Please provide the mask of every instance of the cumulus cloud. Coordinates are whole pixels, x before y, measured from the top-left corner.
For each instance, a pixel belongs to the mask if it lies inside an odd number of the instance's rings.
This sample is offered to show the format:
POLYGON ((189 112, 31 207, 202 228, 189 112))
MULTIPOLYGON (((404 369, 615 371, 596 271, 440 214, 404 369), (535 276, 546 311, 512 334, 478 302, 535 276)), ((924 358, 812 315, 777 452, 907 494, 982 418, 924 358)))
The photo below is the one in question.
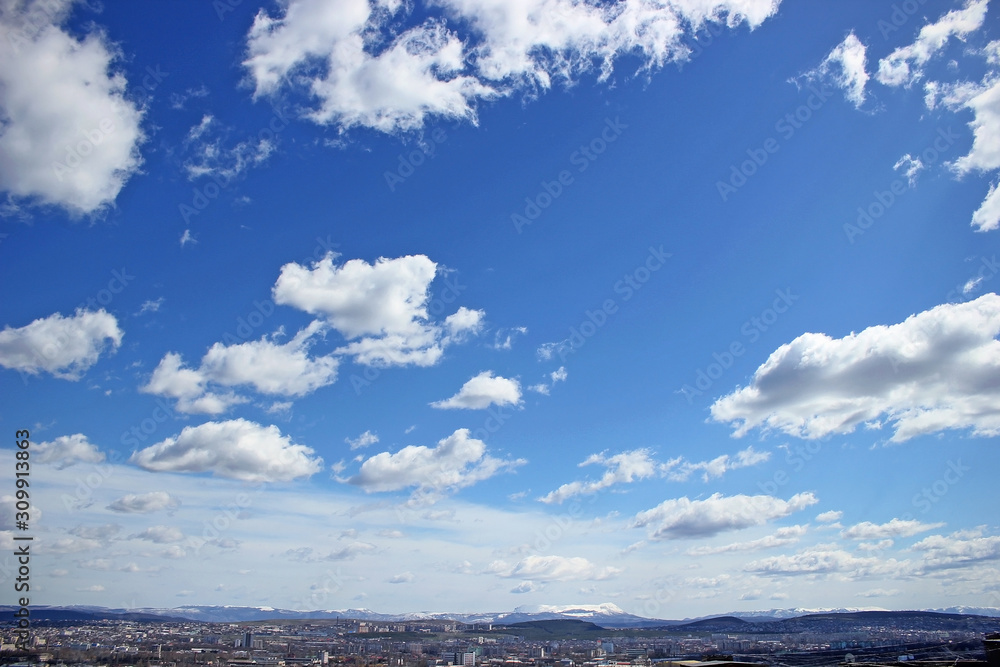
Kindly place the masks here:
POLYGON ((640 512, 633 518, 632 527, 646 527, 650 538, 660 540, 710 537, 723 532, 742 529, 763 524, 775 519, 784 517, 817 503, 817 499, 812 493, 804 492, 795 495, 787 501, 767 495, 746 496, 742 494, 726 497, 718 492, 703 500, 691 500, 686 497, 667 500, 654 508, 640 512))
POLYGON ((566 557, 554 555, 545 556, 531 555, 511 565, 503 561, 493 561, 486 571, 507 578, 517 578, 544 582, 555 581, 604 580, 615 576, 622 571, 613 567, 600 567, 583 557, 566 557))
POLYGON ((126 97, 127 80, 113 68, 121 56, 99 29, 77 39, 62 27, 73 4, 72 0, 29 0, 0 3, 0 31, 6 35, 0 43, 0 115, 4 119, 0 132, 0 187, 15 197, 58 206, 75 215, 88 214, 112 204, 127 180, 138 171, 142 161, 138 149, 144 138, 141 128, 142 111, 126 97))
POLYGON ((873 576, 889 576, 903 574, 907 567, 907 563, 876 557, 858 557, 831 544, 825 544, 808 548, 791 555, 781 555, 762 559, 749 563, 744 567, 745 571, 764 576, 781 577, 803 575, 835 575, 840 578, 857 579, 873 576))
POLYGON ((865 69, 866 65, 866 47, 852 31, 824 59, 817 68, 805 74, 806 78, 828 81, 845 91, 846 98, 856 107, 860 107, 865 100, 865 86, 870 77, 865 69))
POLYGON ((533 91, 549 88, 555 79, 570 83, 580 74, 597 67, 601 80, 611 75, 615 59, 626 54, 639 56, 641 69, 657 68, 667 62, 685 60, 691 51, 681 42, 686 29, 697 30, 707 21, 724 22, 732 27, 745 22, 753 29, 778 10, 778 0, 720 0, 696 3, 616 2, 601 6, 570 0, 529 0, 513 3, 496 0, 442 0, 445 16, 427 19, 404 30, 394 28, 413 7, 405 3, 372 3, 367 0, 349 0, 334 7, 320 0, 290 0, 277 17, 259 10, 247 36, 247 55, 243 63, 254 86, 256 97, 277 96, 289 88, 305 91, 314 103, 305 115, 314 122, 348 128, 363 126, 386 132, 415 130, 432 117, 476 122, 476 103, 522 90, 533 91))
POLYGON ((86 436, 80 433, 68 436, 60 436, 51 441, 44 441, 33 446, 34 453, 39 463, 51 463, 58 469, 63 469, 79 463, 99 463, 105 460, 105 455, 96 446, 89 442, 86 436))
POLYGON ((839 521, 843 517, 843 512, 831 510, 819 514, 815 517, 817 522, 829 524, 839 521))
POLYGON ((415 580, 415 576, 411 572, 407 571, 402 573, 395 575, 386 580, 388 583, 393 584, 409 583, 415 580))
POLYGON ((180 505, 180 501, 172 495, 163 491, 156 491, 142 494, 128 494, 112 502, 107 508, 113 511, 124 513, 149 513, 164 510, 174 510, 180 505))
POLYGON ((483 371, 466 382, 455 395, 450 398, 430 403, 432 407, 440 409, 484 409, 492 405, 504 406, 509 405, 518 405, 521 401, 521 391, 519 381, 493 375, 493 371, 483 371))
POLYGON ((334 264, 336 254, 328 253, 324 258, 307 267, 293 262, 283 266, 272 292, 276 303, 288 305, 324 318, 350 342, 336 353, 353 356, 359 363, 377 366, 405 365, 430 366, 438 362, 446 347, 480 331, 484 312, 463 307, 440 323, 429 320, 427 306, 430 285, 437 272, 437 264, 422 254, 391 259, 379 258, 373 265, 356 258, 338 266, 334 264))
POLYGON ((513 469, 525 463, 524 459, 510 460, 498 459, 487 454, 486 445, 482 441, 471 437, 468 429, 459 429, 432 448, 424 446, 407 446, 395 453, 384 452, 374 455, 363 462, 357 475, 343 481, 360 487, 367 492, 385 492, 413 488, 418 493, 430 497, 447 491, 460 489, 513 469))
POLYGON ((916 520, 906 520, 895 518, 884 524, 876 524, 869 522, 862 522, 843 530, 840 535, 847 539, 877 539, 903 537, 908 537, 941 527, 943 523, 926 524, 916 520))
POLYGON ((710 409, 715 421, 736 423, 735 436, 740 437, 756 426, 810 439, 837 433, 849 433, 862 423, 877 424, 881 416, 895 428, 891 441, 901 442, 916 436, 949 429, 971 429, 974 435, 991 436, 1000 433, 1000 343, 995 339, 1000 331, 1000 295, 988 294, 962 304, 945 304, 911 316, 901 323, 888 326, 878 325, 836 340, 824 334, 807 333, 778 348, 755 373, 749 385, 717 400, 710 409))
POLYGON ((85 372, 96 363, 101 353, 110 345, 113 350, 118 348, 124 335, 115 317, 104 310, 94 311, 78 309, 72 317, 65 317, 58 313, 38 319, 23 327, 17 328, 5 327, 0 333, 0 365, 32 375, 45 371, 59 378, 70 380, 79 380, 85 372))
POLYGON ((988 0, 968 0, 963 8, 950 11, 935 22, 924 26, 913 43, 896 49, 880 61, 876 78, 880 83, 890 86, 909 85, 922 77, 924 65, 936 54, 941 51, 952 36, 962 39, 982 26, 986 16, 988 0))
POLYGON ((223 387, 248 386, 263 394, 300 397, 336 381, 339 362, 333 355, 310 357, 309 349, 318 334, 322 333, 324 326, 318 322, 313 322, 285 344, 276 343, 274 336, 232 345, 216 343, 207 351, 197 369, 186 367, 180 354, 169 352, 164 356, 141 391, 175 399, 178 411, 189 413, 220 414, 236 404, 247 402, 246 398, 227 390, 211 391, 212 385, 223 387))
POLYGON ((935 570, 965 567, 978 564, 985 561, 1000 559, 1000 536, 984 536, 982 527, 973 529, 957 531, 947 536, 935 535, 927 537, 913 545, 910 549, 923 553, 922 566, 923 570, 935 570))
POLYGON ((713 555, 723 553, 763 550, 783 546, 797 542, 809 529, 804 525, 796 525, 777 529, 774 534, 753 540, 714 547, 705 546, 692 548, 687 551, 688 555, 696 556, 713 555))
POLYGON ((265 426, 242 419, 219 422, 209 422, 196 426, 185 427, 178 436, 169 438, 133 454, 129 460, 144 469, 155 472, 210 472, 217 476, 249 482, 280 482, 310 476, 321 469, 322 459, 314 457, 312 448, 292 443, 289 436, 283 436, 275 425, 265 426))

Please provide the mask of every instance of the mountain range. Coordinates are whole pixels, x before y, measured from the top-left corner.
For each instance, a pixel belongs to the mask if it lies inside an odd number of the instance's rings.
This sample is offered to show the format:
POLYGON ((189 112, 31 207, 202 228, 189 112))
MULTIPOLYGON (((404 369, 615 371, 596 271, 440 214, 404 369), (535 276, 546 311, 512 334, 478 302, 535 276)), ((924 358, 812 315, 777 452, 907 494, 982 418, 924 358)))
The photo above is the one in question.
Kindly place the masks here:
MULTIPOLYGON (((423 612, 399 614, 385 614, 366 609, 349 609, 300 611, 261 606, 189 606, 173 608, 110 608, 91 606, 32 606, 32 619, 76 621, 103 619, 158 620, 190 620, 204 622, 246 622, 279 619, 348 619, 391 622, 423 620, 452 620, 468 624, 500 624, 507 625, 532 621, 563 620, 589 621, 604 628, 655 628, 679 626, 716 631, 755 631, 751 628, 780 622, 791 627, 807 622, 810 626, 824 622, 884 622, 901 623, 919 617, 921 621, 981 617, 1000 618, 1000 607, 958 607, 905 611, 894 611, 871 607, 861 608, 812 609, 804 608, 736 611, 725 614, 676 620, 646 618, 628 613, 611 602, 594 605, 555 605, 521 606, 509 612, 471 613, 423 612), (795 624, 794 619, 810 619, 795 624)), ((16 608, 0 606, 0 613, 14 612, 16 608)))

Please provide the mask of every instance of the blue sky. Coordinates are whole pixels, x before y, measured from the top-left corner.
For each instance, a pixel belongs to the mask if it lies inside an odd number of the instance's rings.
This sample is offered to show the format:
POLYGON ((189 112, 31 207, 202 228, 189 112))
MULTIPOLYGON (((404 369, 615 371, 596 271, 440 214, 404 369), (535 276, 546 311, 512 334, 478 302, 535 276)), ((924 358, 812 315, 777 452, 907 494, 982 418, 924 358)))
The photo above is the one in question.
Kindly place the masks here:
POLYGON ((125 607, 229 604, 311 609, 478 611, 549 605, 612 603, 634 614, 665 618, 777 607, 1000 607, 995 477, 1000 416, 1000 298, 995 294, 1000 213, 1000 25, 989 2, 805 2, 760 0, 595 2, 520 0, 208 2, 94 3, 53 0, 0 5, 0 187, 3 191, 0 359, 4 425, 31 431, 31 503, 29 531, 16 528, 13 481, 3 493, 0 538, 12 551, 15 535, 33 535, 31 603, 125 607))

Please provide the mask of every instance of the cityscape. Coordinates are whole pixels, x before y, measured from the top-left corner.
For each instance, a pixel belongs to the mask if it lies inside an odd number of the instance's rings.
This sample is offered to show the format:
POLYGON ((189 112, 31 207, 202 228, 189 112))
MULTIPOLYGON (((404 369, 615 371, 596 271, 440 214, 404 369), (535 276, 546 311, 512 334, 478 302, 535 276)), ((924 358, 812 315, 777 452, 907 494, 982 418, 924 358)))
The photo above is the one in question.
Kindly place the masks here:
MULTIPOLYGON (((839 612, 790 615, 785 618, 724 616, 690 621, 658 622, 647 618, 641 627, 605 627, 572 616, 587 613, 580 609, 548 615, 561 617, 517 622, 464 622, 441 617, 393 621, 350 618, 281 618, 240 622, 197 621, 142 611, 50 608, 36 610, 37 620, 29 643, 16 645, 6 630, 0 660, 4 664, 95 665, 125 667, 231 666, 380 665, 404 667, 477 666, 595 667, 731 665, 817 666, 855 664, 933 666, 996 664, 997 655, 985 647, 999 638, 1000 617, 934 612, 839 612)), ((238 615, 241 609, 228 609, 225 613, 238 615)))

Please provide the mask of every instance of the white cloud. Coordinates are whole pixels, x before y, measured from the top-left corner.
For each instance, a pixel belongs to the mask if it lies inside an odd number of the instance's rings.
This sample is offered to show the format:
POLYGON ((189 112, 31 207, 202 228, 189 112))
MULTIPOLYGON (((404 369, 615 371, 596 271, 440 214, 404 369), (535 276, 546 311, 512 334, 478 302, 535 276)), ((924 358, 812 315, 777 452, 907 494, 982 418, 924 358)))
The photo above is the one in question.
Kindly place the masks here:
POLYGON ((916 178, 920 171, 924 169, 924 165, 919 157, 915 158, 908 153, 900 158, 893 166, 893 170, 905 169, 904 173, 907 178, 908 182, 911 187, 915 186, 916 178))
POLYGON ((877 588, 857 593, 855 597, 871 598, 890 597, 899 595, 900 591, 897 589, 892 589, 877 588))
POLYGON ((840 535, 847 539, 876 539, 902 537, 908 537, 943 526, 943 523, 926 524, 916 520, 906 520, 895 518, 884 524, 876 524, 869 522, 862 522, 843 530, 840 535))
POLYGON ((991 184, 987 194, 980 206, 974 213, 972 219, 972 226, 978 231, 984 232, 996 230, 1000 225, 1000 186, 1000 182, 991 184))
POLYGON ((580 466, 599 464, 607 469, 599 480, 588 482, 576 481, 565 484, 538 499, 545 503, 561 503, 570 498, 582 495, 590 495, 616 484, 631 483, 636 480, 648 478, 660 473, 660 465, 651 458, 651 451, 647 449, 638 449, 620 453, 609 457, 602 453, 592 455, 582 462, 580 466))
POLYGON ((748 496, 744 495, 724 496, 718 492, 703 500, 691 500, 686 497, 667 500, 656 507, 638 513, 632 521, 632 527, 648 527, 649 538, 659 540, 709 537, 723 532, 761 525, 775 519, 784 517, 817 503, 817 498, 811 493, 798 493, 787 501, 767 495, 748 496))
POLYGON ((706 483, 711 479, 720 477, 730 470, 752 466, 769 460, 771 453, 755 451, 751 446, 732 455, 721 455, 710 461, 696 462, 685 461, 682 457, 675 457, 662 464, 651 458, 651 451, 647 449, 631 450, 609 457, 602 453, 592 455, 578 465, 602 464, 608 470, 597 481, 576 481, 564 484, 557 489, 537 499, 546 503, 561 503, 570 498, 582 495, 591 495, 616 484, 629 483, 655 476, 664 476, 673 481, 686 481, 694 471, 703 471, 703 479, 706 483))
POLYGON ((723 553, 763 550, 783 546, 797 542, 809 529, 804 525, 795 525, 787 527, 779 528, 774 534, 753 540, 714 547, 694 547, 686 551, 687 555, 696 556, 713 555, 723 553))
POLYGON ((167 492, 161 491, 155 491, 142 494, 128 494, 112 502, 107 508, 113 511, 124 513, 149 513, 164 510, 174 510, 181 504, 179 500, 167 492))
POLYGON ((529 389, 538 393, 545 395, 549 395, 552 386, 558 382, 566 381, 568 373, 564 366, 561 366, 557 369, 549 374, 550 384, 542 383, 530 386, 529 389))
POLYGON ((415 576, 411 572, 407 571, 393 576, 386 581, 391 584, 409 583, 415 581, 415 576))
POLYGON ((839 521, 843 515, 843 511, 835 511, 831 510, 822 513, 816 516, 816 521, 823 523, 833 523, 839 521))
POLYGON ((512 349, 514 339, 519 335, 525 335, 528 331, 527 327, 520 326, 507 329, 501 329, 496 332, 493 345, 491 347, 496 350, 508 350, 512 349))
POLYGON ((745 21, 752 29, 777 11, 778 0, 729 0, 663 3, 644 0, 599 6, 572 0, 441 0, 446 17, 431 19, 402 31, 392 29, 412 7, 405 3, 371 3, 366 0, 346 0, 335 7, 319 0, 290 0, 277 17, 260 10, 247 36, 247 56, 243 63, 255 87, 255 97, 280 95, 287 87, 305 90, 315 103, 306 115, 314 122, 347 128, 362 126, 388 132, 418 129, 431 117, 476 121, 476 103, 520 90, 548 89, 556 78, 570 83, 576 75, 589 71, 598 63, 602 80, 611 74, 615 59, 626 54, 640 55, 640 68, 648 69, 688 57, 689 50, 681 41, 686 25, 695 30, 707 21, 726 22, 731 28, 745 21))
POLYGON ((922 67, 945 46, 949 38, 953 36, 962 39, 981 27, 986 16, 988 0, 968 0, 964 8, 950 11, 935 22, 924 26, 913 43, 896 49, 888 56, 880 61, 876 78, 880 83, 890 86, 909 85, 923 76, 922 67))
POLYGON ((0 6, 0 31, 6 35, 0 43, 0 115, 4 120, 0 133, 0 187, 15 196, 58 206, 76 215, 89 214, 113 203, 126 181, 137 172, 142 162, 138 148, 144 139, 140 124, 143 113, 126 95, 127 82, 124 75, 111 69, 120 56, 99 29, 78 40, 61 28, 73 4, 72 0, 30 0, 22 3, 3 2, 0 6))
POLYGON ((367 430, 357 438, 353 439, 349 438, 345 438, 345 442, 349 445, 352 451, 370 446, 371 445, 379 442, 378 436, 367 430))
POLYGON ((505 578, 518 578, 527 580, 554 581, 605 580, 618 574, 622 571, 613 567, 600 567, 583 557, 566 557, 554 555, 545 556, 531 555, 511 565, 503 561, 495 561, 489 565, 487 571, 505 578))
POLYGON ((983 537, 982 528, 968 530, 956 531, 947 536, 939 535, 930 536, 916 543, 911 547, 913 551, 923 552, 922 566, 924 570, 937 570, 970 566, 989 560, 1000 560, 1000 536, 983 537))
POLYGON ((466 382, 456 394, 447 399, 430 403, 432 407, 440 409, 485 409, 492 405, 504 406, 521 404, 521 391, 519 381, 493 375, 492 371, 483 371, 466 382))
POLYGON ((949 165, 961 176, 972 171, 986 172, 1000 168, 1000 74, 995 72, 979 85, 970 84, 955 90, 944 100, 951 108, 972 110, 974 117, 969 125, 973 131, 973 144, 969 152, 949 165))
POLYGON ((133 454, 129 461, 147 470, 155 472, 211 472, 217 476, 249 482, 264 482, 287 481, 312 475, 321 469, 322 459, 312 457, 313 449, 292 443, 289 436, 283 436, 277 426, 264 426, 242 419, 221 422, 209 422, 196 426, 185 427, 178 436, 172 437, 133 454))
POLYGON ((905 572, 907 564, 893 559, 885 559, 877 557, 857 557, 831 544, 825 544, 807 548, 792 555, 781 555, 758 560, 747 564, 744 569, 749 572, 764 576, 783 577, 801 575, 836 575, 840 578, 855 579, 876 576, 898 575, 905 572))
POLYGON ((128 536, 132 539, 137 539, 146 540, 160 544, 180 542, 184 540, 184 534, 179 528, 160 525, 156 525, 148 528, 139 533, 128 536))
POLYGON ((459 429, 432 448, 424 446, 407 446, 395 453, 384 452, 374 455, 363 462, 358 474, 345 481, 369 492, 396 491, 413 487, 420 494, 432 495, 466 487, 523 464, 524 460, 501 460, 487 454, 485 442, 470 437, 468 429, 459 429))
POLYGON ((860 107, 865 99, 865 86, 870 77, 865 69, 866 63, 866 47, 852 31, 824 59, 817 68, 807 73, 806 77, 823 80, 828 80, 838 87, 844 90, 846 98, 856 107, 860 107))
POLYGON ((900 442, 916 436, 948 429, 970 428, 975 435, 988 436, 1000 434, 1000 343, 995 339, 1000 331, 1000 296, 989 294, 961 304, 945 304, 912 316, 899 324, 874 326, 836 340, 824 334, 807 333, 778 348, 755 373, 749 385, 717 400, 710 409, 714 420, 736 423, 735 436, 741 436, 757 426, 804 438, 818 438, 835 433, 851 433, 859 424, 875 422, 883 415, 895 426, 892 441, 900 442))
POLYGON ((80 463, 99 463, 105 460, 105 455, 96 446, 89 442, 86 436, 80 433, 68 436, 60 436, 51 441, 38 443, 33 447, 35 456, 40 463, 53 463, 57 469, 62 469, 80 463))
POLYGON ((179 354, 170 352, 165 355, 141 391, 177 399, 177 410, 187 413, 221 414, 233 405, 248 401, 230 391, 220 393, 209 391, 209 383, 228 387, 249 385, 262 394, 300 397, 332 383, 336 380, 339 361, 332 355, 311 358, 309 351, 315 336, 322 333, 324 326, 318 322, 313 322, 285 344, 277 344, 272 337, 227 346, 216 342, 205 354, 198 369, 186 368, 179 354))
POLYGON ((721 455, 709 461, 695 462, 679 461, 679 465, 670 469, 669 478, 675 481, 684 481, 694 472, 701 470, 703 481, 707 482, 712 479, 722 477, 727 471, 749 467, 768 461, 771 456, 770 452, 758 452, 751 446, 738 452, 733 456, 727 455, 721 455))
POLYGON ((113 350, 118 348, 124 335, 115 317, 104 310, 94 311, 78 309, 72 317, 65 317, 58 313, 38 319, 23 327, 17 328, 5 327, 0 333, 0 365, 32 375, 45 371, 59 378, 78 381, 86 370, 95 364, 109 341, 113 350))
POLYGON ((379 258, 373 265, 357 258, 335 266, 336 254, 330 253, 309 268, 296 263, 284 265, 273 289, 275 303, 289 305, 309 313, 321 315, 351 343, 336 352, 353 356, 359 363, 378 366, 407 365, 429 366, 438 362, 445 347, 480 331, 484 312, 463 307, 440 323, 429 321, 427 307, 430 285, 437 272, 437 264, 422 254, 391 259, 379 258))

